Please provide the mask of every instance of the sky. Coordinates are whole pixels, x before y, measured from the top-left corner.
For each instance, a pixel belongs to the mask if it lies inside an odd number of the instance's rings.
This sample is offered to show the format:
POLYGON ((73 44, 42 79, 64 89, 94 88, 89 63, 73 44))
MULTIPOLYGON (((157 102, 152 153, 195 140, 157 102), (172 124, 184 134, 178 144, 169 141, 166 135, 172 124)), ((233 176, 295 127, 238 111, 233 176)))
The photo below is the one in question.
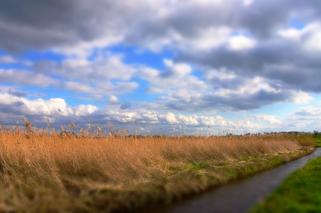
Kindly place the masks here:
POLYGON ((321 130, 320 120, 321 116, 321 5, 318 1, 286 0, 140 0, 123 1, 103 0, 90 1, 84 0, 9 0, 0 2, 0 121, 1 125, 19 125, 27 118, 36 126, 59 126, 74 123, 79 126, 98 125, 127 130, 131 133, 144 134, 216 134, 279 131, 306 131, 321 130))

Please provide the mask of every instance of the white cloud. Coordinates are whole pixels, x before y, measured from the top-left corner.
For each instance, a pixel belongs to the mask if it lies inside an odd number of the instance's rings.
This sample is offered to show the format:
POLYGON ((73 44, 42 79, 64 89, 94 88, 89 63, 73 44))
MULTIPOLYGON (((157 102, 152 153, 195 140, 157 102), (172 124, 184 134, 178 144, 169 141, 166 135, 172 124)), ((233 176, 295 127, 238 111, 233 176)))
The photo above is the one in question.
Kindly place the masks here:
POLYGON ((3 55, 5 56, 0 56, 0 63, 8 64, 6 63, 10 64, 8 63, 13 63, 17 62, 15 58, 11 56, 7 55, 3 55))
POLYGON ((319 22, 311 22, 306 25, 302 28, 300 29, 292 28, 284 29, 279 31, 279 35, 285 38, 295 40, 297 41, 302 40, 302 45, 305 50, 305 51, 309 52, 314 51, 320 52, 321 50, 321 23, 319 22))
POLYGON ((282 123, 282 121, 274 116, 272 115, 263 114, 259 115, 256 115, 255 118, 258 119, 259 123, 261 121, 268 122, 269 124, 273 124, 278 125, 282 123))
POLYGON ((94 91, 95 90, 91 87, 87 85, 85 85, 81 83, 72 81, 67 81, 69 82, 65 82, 65 87, 70 90, 72 91, 84 93, 93 93, 94 91))
POLYGON ((256 41, 254 39, 241 35, 236 35, 238 36, 233 36, 229 38, 228 43, 228 48, 234 51, 242 51, 254 48, 256 44, 256 41))
POLYGON ((19 101, 20 99, 20 98, 7 93, 0 93, 0 103, 3 104, 7 105, 12 104, 19 101))
POLYGON ((117 104, 119 102, 117 96, 111 95, 109 98, 109 103, 112 104, 117 104))
MULTIPOLYGON (((107 116, 119 122, 128 122, 157 123, 161 122, 189 126, 219 125, 224 126, 241 126, 241 122, 232 122, 213 114, 219 111, 240 110, 247 110, 285 101, 297 104, 310 103, 312 92, 321 92, 319 54, 321 50, 321 37, 320 8, 315 1, 300 1, 295 4, 290 1, 234 0, 188 0, 183 2, 175 0, 151 0, 119 1, 99 0, 92 2, 81 0, 70 0, 67 5, 63 0, 57 0, 56 7, 50 9, 46 3, 39 3, 36 8, 31 4, 20 2, 9 10, 4 2, 1 8, 0 32, 0 49, 4 49, 7 55, 0 57, 0 62, 9 67, 14 63, 20 64, 23 69, 0 69, 0 82, 15 89, 1 90, 7 94, 2 96, 2 105, 13 105, 5 110, 19 113, 83 117, 87 115, 96 115, 102 111, 90 104, 71 107, 62 99, 27 99, 23 94, 14 94, 16 90, 23 90, 31 85, 32 89, 44 93, 53 89, 60 92, 78 92, 75 96, 92 103, 92 99, 103 102, 108 102, 113 113, 104 112, 100 119, 107 116), (30 50, 40 53, 51 52, 62 55, 62 59, 45 61, 36 57, 35 62, 26 61, 22 53, 30 50), (137 109, 147 103, 154 106, 147 113, 137 109), (291 27, 293 19, 304 24, 302 28, 291 27), (132 92, 138 92, 140 96, 151 95, 151 100, 140 97, 136 100, 132 92), (149 61, 150 50, 159 52, 149 61), (126 64, 133 59, 146 64, 126 64), (122 103, 127 97, 135 103, 122 103), (37 14, 39 10, 44 11, 40 20, 37 14), (164 64, 153 63, 155 57, 164 64), (52 20, 52 14, 62 14, 52 20), (29 11, 27 20, 24 11, 29 11), (22 12, 18 9, 25 8, 22 12)), ((243 123, 244 126, 256 128, 259 124, 254 119, 243 123)), ((279 123, 274 117, 260 116, 267 123, 279 123)))
POLYGON ((305 42, 305 47, 307 51, 316 51, 320 52, 321 50, 321 28, 320 28, 317 30, 313 31, 306 41, 305 42))
MULTIPOLYGON (((174 128, 187 134, 206 134, 210 133, 221 134, 228 132, 237 133, 256 132, 281 128, 285 131, 300 128, 303 130, 310 129, 320 120, 321 116, 320 108, 316 106, 314 107, 306 107, 299 111, 292 113, 286 119, 281 119, 273 115, 267 114, 261 114, 253 116, 249 115, 241 119, 229 120, 221 116, 214 114, 210 115, 202 114, 183 114, 175 112, 159 110, 150 110, 147 105, 143 110, 140 108, 123 110, 111 107, 102 110, 93 105, 80 105, 72 107, 66 103, 66 101, 60 98, 42 99, 28 99, 23 97, 19 97, 6 93, 0 93, 0 118, 13 123, 17 122, 17 117, 12 117, 12 115, 19 116, 30 116, 32 122, 36 125, 40 122, 50 121, 54 124, 65 124, 74 121, 81 125, 78 120, 83 118, 86 125, 86 120, 90 120, 91 123, 105 124, 111 122, 116 122, 116 128, 132 130, 133 125, 137 127, 135 133, 147 133, 168 134, 173 130, 173 126, 178 126, 174 128), (291 122, 296 127, 291 127, 291 122), (12 114, 9 111, 13 109, 12 114)), ((319 127, 316 124, 315 130, 319 127)))
POLYGON ((205 51, 210 50, 214 48, 216 48, 224 44, 229 36, 232 30, 227 27, 218 27, 216 28, 211 28, 205 29, 197 36, 191 39, 187 38, 181 38, 180 43, 181 41, 181 48, 185 49, 185 47, 187 51, 197 51, 197 50, 201 51, 205 51))
MULTIPOLYGON (((127 109, 123 110, 114 108, 109 108, 102 110, 93 105, 80 105, 72 107, 67 104, 65 100, 60 98, 42 99, 30 99, 14 96, 7 93, 0 93, 0 109, 5 110, 14 109, 14 115, 21 116, 31 116, 32 121, 36 125, 40 122, 50 121, 54 124, 64 124, 60 122, 67 122, 78 121, 82 118, 89 119, 91 123, 105 124, 109 122, 118 122, 119 128, 126 128, 133 124, 138 127, 142 126, 150 132, 154 127, 157 132, 157 126, 162 126, 165 135, 172 125, 178 126, 183 129, 192 127, 199 128, 219 127, 220 128, 234 128, 251 131, 254 130, 254 127, 259 127, 255 122, 235 121, 229 121, 220 116, 216 115, 207 116, 205 115, 175 113, 168 111, 152 111, 145 107, 145 110, 139 109, 127 109)), ((6 118, 10 121, 10 113, 4 114, 0 112, 0 118, 6 118)), ((208 130, 205 130, 198 133, 205 134, 208 130)), ((13 123, 17 120, 11 120, 13 123)))
POLYGON ((65 99, 57 98, 53 98, 48 100, 38 99, 32 100, 28 100, 24 98, 21 98, 21 102, 25 105, 27 112, 33 114, 52 115, 58 115, 67 116, 72 114, 73 113, 72 109, 68 106, 64 100, 65 99))
POLYGON ((246 6, 249 6, 254 3, 255 0, 243 0, 243 4, 246 6))
POLYGON ((185 125, 195 125, 193 126, 199 125, 199 122, 197 116, 190 115, 188 116, 189 115, 183 116, 184 115, 179 115, 178 117, 178 121, 179 119, 181 124, 182 123, 185 125))
POLYGON ((186 3, 195 4, 206 5, 204 6, 215 5, 221 4, 225 1, 223 0, 187 0, 186 3))
POLYGON ((107 114, 106 114, 109 119, 119 121, 117 122, 128 123, 133 123, 138 121, 140 117, 140 116, 137 112, 133 111, 118 111, 112 110, 114 111, 107 112, 107 114))
POLYGON ((124 63, 121 55, 115 55, 108 53, 98 53, 94 60, 90 60, 87 58, 78 58, 71 57, 64 60, 63 65, 60 70, 60 74, 67 78, 85 80, 95 80, 99 81, 116 80, 129 80, 133 75, 136 69, 124 63))
POLYGON ((183 63, 175 63, 171 60, 167 59, 164 60, 164 64, 169 70, 170 68, 170 71, 179 76, 185 76, 191 73, 192 71, 192 69, 190 65, 183 63))
POLYGON ((92 114, 97 111, 98 111, 98 108, 96 106, 90 105, 81 105, 77 106, 74 110, 74 114, 77 116, 84 116, 92 114))
POLYGON ((227 120, 220 116, 200 116, 200 123, 206 126, 227 126, 231 124, 232 124, 232 122, 228 122, 227 120))
POLYGON ((165 120, 170 124, 174 124, 178 122, 176 118, 175 114, 174 114, 170 112, 168 112, 165 116, 165 120))
POLYGON ((111 53, 101 50, 97 50, 97 53, 90 57, 87 56, 83 57, 79 55, 69 56, 62 60, 62 62, 50 62, 46 61, 36 62, 26 64, 25 61, 20 62, 25 65, 24 69, 20 69, 0 68, 0 82, 12 85, 18 85, 22 87, 28 85, 36 87, 42 87, 60 89, 66 89, 70 91, 75 92, 89 96, 88 98, 102 99, 112 95, 116 95, 133 91, 139 86, 132 78, 137 71, 136 67, 125 64, 121 55, 111 53))
POLYGON ((232 80, 238 78, 238 76, 234 73, 223 68, 219 70, 213 69, 210 70, 205 73, 206 78, 209 80, 217 79, 223 81, 227 81, 232 80))
POLYGON ((256 77, 252 79, 248 79, 236 88, 232 89, 217 89, 219 90, 213 92, 215 95, 223 97, 240 96, 245 96, 243 95, 250 96, 251 94, 255 94, 260 91, 264 91, 272 93, 277 93, 279 92, 277 88, 275 88, 266 81, 266 79, 260 77, 256 77))
POLYGON ((302 30, 301 30, 294 28, 289 28, 287 29, 283 29, 279 31, 278 32, 279 35, 284 38, 293 40, 298 41, 299 41, 303 33, 302 30))
POLYGON ((307 93, 302 91, 297 91, 299 92, 295 92, 294 96, 293 94, 293 99, 294 103, 299 104, 303 104, 307 103, 312 100, 312 96, 311 95, 307 93))
POLYGON ((53 51, 58 53, 62 53, 65 55, 78 58, 86 58, 91 53, 93 49, 97 49, 119 43, 123 39, 121 35, 114 35, 110 33, 107 33, 109 34, 105 34, 102 38, 97 38, 91 41, 85 41, 78 42, 75 44, 69 45, 67 44, 60 47, 54 48, 53 47, 53 51))
POLYGON ((56 80, 44 74, 33 73, 33 72, 23 70, 7 69, 1 69, 0 67, 0 82, 4 82, 7 83, 11 82, 23 85, 25 84, 30 85, 32 85, 44 87, 52 86, 57 84, 56 80))
POLYGON ((201 93, 205 93, 207 88, 207 84, 192 74, 192 69, 190 65, 183 63, 176 63, 169 60, 164 61, 166 67, 168 70, 162 72, 158 70, 150 68, 143 67, 139 73, 141 78, 148 81, 149 85, 148 92, 161 94, 163 98, 168 99, 174 99, 181 98, 187 101, 193 99, 193 97, 198 97, 201 93))
POLYGON ((91 114, 97 111, 97 107, 90 105, 80 105, 74 108, 70 106, 66 103, 64 99, 58 98, 42 99, 40 98, 31 100, 24 97, 18 97, 8 93, 0 93, 0 106, 6 106, 9 110, 11 106, 18 107, 18 109, 22 115, 29 115, 52 116, 74 116, 72 115, 81 116, 91 114))
POLYGON ((309 52, 314 51, 321 51, 321 23, 319 22, 311 22, 313 23, 309 23, 302 28, 301 29, 295 28, 288 28, 282 29, 278 31, 278 35, 284 38, 295 41, 300 41, 302 42, 302 46, 304 50, 309 52))

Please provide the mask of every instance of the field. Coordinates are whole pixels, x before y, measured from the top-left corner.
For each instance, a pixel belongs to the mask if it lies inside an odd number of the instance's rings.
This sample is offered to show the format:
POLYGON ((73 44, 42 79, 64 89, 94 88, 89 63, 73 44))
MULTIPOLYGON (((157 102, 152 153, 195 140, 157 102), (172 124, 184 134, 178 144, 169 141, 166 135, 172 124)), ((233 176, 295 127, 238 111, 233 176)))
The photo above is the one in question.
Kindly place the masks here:
POLYGON ((315 134, 314 136, 316 147, 321 147, 321 134, 315 134))
POLYGON ((320 212, 321 200, 321 158, 317 158, 312 160, 304 167, 291 174, 284 182, 284 183, 275 190, 262 204, 258 205, 254 208, 252 212, 258 213, 273 212, 290 212, 288 213, 297 212, 320 212))
POLYGON ((65 132, 61 133, 48 130, 34 130, 29 126, 26 130, 22 129, 11 130, 2 128, 0 132, 0 212, 105 212, 130 210, 148 206, 170 203, 185 196, 192 195, 232 180, 238 179, 262 170, 270 168, 282 163, 299 157, 313 151, 314 139, 308 135, 288 135, 284 134, 245 136, 198 137, 122 136, 83 132, 78 134, 65 132))

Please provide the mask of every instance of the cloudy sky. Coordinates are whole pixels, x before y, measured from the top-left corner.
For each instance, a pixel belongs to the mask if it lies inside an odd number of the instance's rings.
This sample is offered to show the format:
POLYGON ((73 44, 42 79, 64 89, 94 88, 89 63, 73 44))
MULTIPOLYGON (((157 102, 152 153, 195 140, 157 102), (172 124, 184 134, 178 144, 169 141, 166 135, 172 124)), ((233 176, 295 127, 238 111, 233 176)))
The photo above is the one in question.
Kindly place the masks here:
POLYGON ((74 122, 80 125, 92 124, 111 125, 134 132, 147 134, 174 133, 187 134, 234 133, 293 130, 304 131, 321 130, 320 120, 321 116, 321 5, 318 1, 286 0, 140 0, 123 1, 103 0, 89 1, 85 0, 0 0, 0 124, 13 125, 21 122, 23 118, 28 118, 36 125, 60 125, 74 122))

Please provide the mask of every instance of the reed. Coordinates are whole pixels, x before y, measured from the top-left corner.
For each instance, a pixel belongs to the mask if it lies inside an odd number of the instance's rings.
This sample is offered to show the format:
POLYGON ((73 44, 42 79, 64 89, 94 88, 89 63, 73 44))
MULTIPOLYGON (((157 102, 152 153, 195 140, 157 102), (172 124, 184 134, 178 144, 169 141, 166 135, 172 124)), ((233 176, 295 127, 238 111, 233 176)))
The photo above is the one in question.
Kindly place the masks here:
POLYGON ((106 135, 99 131, 94 134, 84 131, 80 133, 74 133, 70 131, 36 130, 29 123, 25 129, 9 129, 1 128, 0 134, 0 211, 35 212, 61 211, 84 212, 108 212, 116 210, 129 210, 148 205, 155 205, 161 203, 169 203, 186 195, 197 193, 230 180, 242 177, 303 155, 312 150, 313 140, 310 136, 292 136, 284 134, 253 136, 170 137, 154 136, 139 137, 135 136, 128 136, 106 135))

